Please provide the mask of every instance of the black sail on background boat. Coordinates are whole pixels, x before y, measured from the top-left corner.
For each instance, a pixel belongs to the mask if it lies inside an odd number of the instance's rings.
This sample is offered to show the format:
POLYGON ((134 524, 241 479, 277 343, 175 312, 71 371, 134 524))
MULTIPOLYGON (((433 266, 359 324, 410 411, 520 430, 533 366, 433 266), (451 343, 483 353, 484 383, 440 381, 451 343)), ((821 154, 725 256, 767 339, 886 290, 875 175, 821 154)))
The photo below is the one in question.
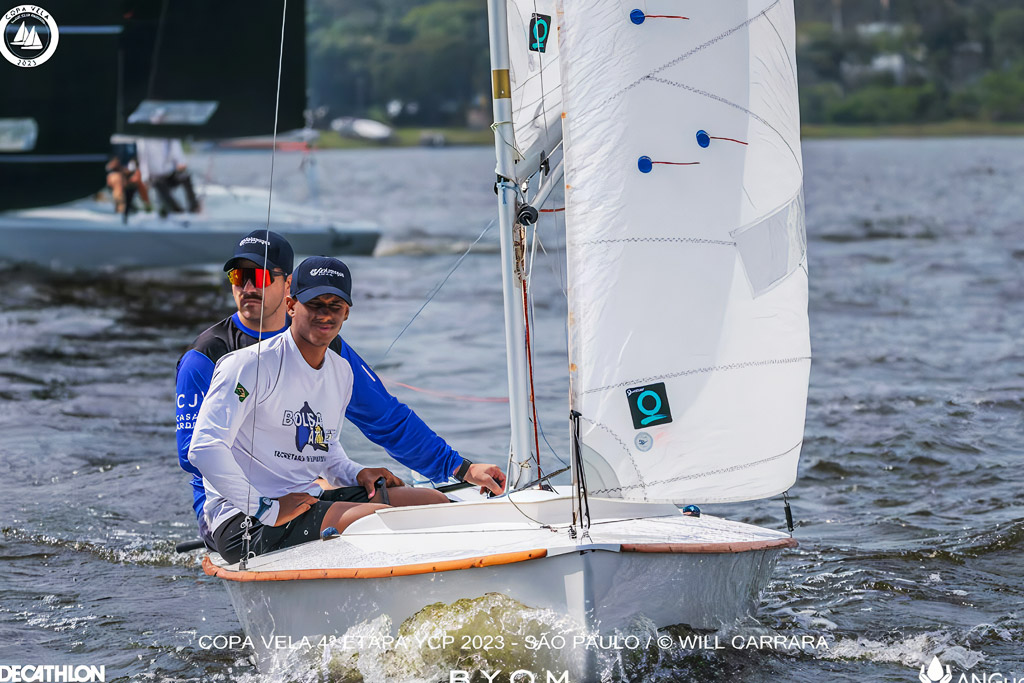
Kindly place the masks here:
MULTIPOLYGON (((305 103, 305 3, 301 0, 231 1, 212 3, 195 0, 129 0, 111 3, 84 3, 65 0, 46 4, 60 33, 59 47, 45 63, 26 69, 0 61, 0 187, 0 261, 33 262, 61 268, 147 265, 159 257, 161 266, 220 261, 238 235, 267 224, 268 190, 225 187, 209 183, 200 189, 203 210, 197 214, 172 213, 168 216, 139 212, 122 221, 110 200, 97 196, 105 181, 105 165, 112 155, 111 139, 128 140, 139 137, 204 139, 272 134, 302 126, 305 103), (278 94, 279 57, 281 61, 280 98, 278 94)), ((274 199, 269 227, 288 236, 298 252, 347 255, 372 253, 380 232, 374 225, 341 225, 319 211, 274 199)))
MULTIPOLYGON (((21 68, 0 59, 0 177, 0 209, 7 210, 56 204, 78 199, 94 192, 103 185, 104 166, 110 154, 110 138, 117 125, 117 95, 118 51, 123 28, 119 8, 78 2, 65 2, 51 8, 61 22, 59 46, 53 57, 36 67, 21 68)), ((7 26, 7 33, 14 34, 20 24, 7 26)))

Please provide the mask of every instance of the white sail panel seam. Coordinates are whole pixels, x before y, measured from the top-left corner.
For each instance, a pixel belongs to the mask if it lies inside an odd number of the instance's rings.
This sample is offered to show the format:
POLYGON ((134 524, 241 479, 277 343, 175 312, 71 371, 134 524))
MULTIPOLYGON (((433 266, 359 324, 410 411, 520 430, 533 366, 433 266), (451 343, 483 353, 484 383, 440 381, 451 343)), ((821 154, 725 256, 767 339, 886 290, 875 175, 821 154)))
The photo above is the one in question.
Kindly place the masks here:
POLYGON ((629 237, 631 238, 611 239, 606 239, 583 241, 576 243, 576 246, 585 246, 602 245, 618 243, 640 243, 644 242, 661 243, 667 243, 672 242, 692 244, 700 244, 724 246, 729 246, 734 247, 738 245, 735 241, 715 240, 710 239, 686 237, 629 237))
POLYGON ((661 480, 644 483, 641 479, 639 483, 619 487, 592 491, 593 495, 618 492, 643 487, 645 491, 647 486, 667 484, 725 474, 760 466, 787 456, 795 450, 800 449, 803 443, 802 438, 795 446, 781 453, 750 463, 735 465, 731 467, 661 480))
POLYGON ((687 370, 642 378, 633 379, 611 385, 589 389, 583 392, 583 395, 614 389, 622 388, 630 386, 649 383, 656 380, 676 378, 680 377, 713 372, 738 370, 759 367, 797 363, 811 360, 811 356, 798 357, 733 363, 719 366, 712 366, 687 370))
POLYGON ((641 487, 643 490, 646 499, 646 486, 643 479, 642 473, 638 465, 633 456, 632 452, 621 438, 609 427, 603 424, 597 422, 581 414, 580 417, 592 425, 601 429, 608 433, 614 440, 618 442, 627 456, 636 473, 639 484, 632 485, 631 488, 641 487))
POLYGON ((798 166, 802 171, 802 160, 779 130, 765 119, 756 113, 749 109, 731 101, 721 96, 678 82, 662 78, 656 78, 652 76, 648 76, 641 80, 647 80, 679 88, 715 100, 744 112, 764 125, 772 130, 783 142, 793 156, 798 166))
POLYGON ((776 0, 759 13, 736 26, 711 39, 648 73, 609 97, 597 106, 580 116, 580 120, 585 119, 588 114, 592 114, 602 109, 608 104, 644 81, 661 72, 687 59, 724 39, 747 26, 759 18, 766 15, 769 11, 780 4, 781 0, 776 0))

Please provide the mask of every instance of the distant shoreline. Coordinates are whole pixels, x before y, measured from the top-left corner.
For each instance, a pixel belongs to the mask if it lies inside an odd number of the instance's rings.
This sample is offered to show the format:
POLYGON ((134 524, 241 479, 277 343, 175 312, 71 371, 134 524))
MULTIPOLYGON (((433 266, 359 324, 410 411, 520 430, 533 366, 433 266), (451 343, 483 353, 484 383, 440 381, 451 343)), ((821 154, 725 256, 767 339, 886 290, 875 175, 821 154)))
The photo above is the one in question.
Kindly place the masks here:
MULTIPOLYGON (((1024 136, 1024 123, 1002 123, 957 120, 953 121, 908 124, 848 125, 818 124, 804 124, 801 129, 803 139, 862 139, 903 137, 912 138, 938 137, 1007 136, 1024 136)), ((354 149, 425 146, 423 141, 431 137, 438 141, 443 140, 443 146, 493 145, 493 135, 490 129, 473 130, 466 128, 417 127, 413 128, 397 128, 393 139, 387 143, 345 138, 332 131, 322 131, 317 147, 321 149, 354 149)))

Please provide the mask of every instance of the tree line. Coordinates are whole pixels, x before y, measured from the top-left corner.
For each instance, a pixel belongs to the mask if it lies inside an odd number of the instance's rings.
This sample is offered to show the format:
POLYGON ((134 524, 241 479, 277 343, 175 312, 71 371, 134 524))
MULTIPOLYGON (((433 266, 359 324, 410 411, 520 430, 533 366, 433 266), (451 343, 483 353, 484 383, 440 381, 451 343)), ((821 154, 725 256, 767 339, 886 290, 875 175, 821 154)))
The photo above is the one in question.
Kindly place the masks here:
MULTIPOLYGON (((1024 8, 1019 0, 796 0, 797 50, 803 121, 810 123, 868 124, 940 121, 953 118, 992 121, 1024 121, 1024 8)), ((310 105, 330 117, 347 115, 368 117, 403 125, 465 125, 470 111, 490 111, 486 0, 308 0, 307 30, 310 105)))

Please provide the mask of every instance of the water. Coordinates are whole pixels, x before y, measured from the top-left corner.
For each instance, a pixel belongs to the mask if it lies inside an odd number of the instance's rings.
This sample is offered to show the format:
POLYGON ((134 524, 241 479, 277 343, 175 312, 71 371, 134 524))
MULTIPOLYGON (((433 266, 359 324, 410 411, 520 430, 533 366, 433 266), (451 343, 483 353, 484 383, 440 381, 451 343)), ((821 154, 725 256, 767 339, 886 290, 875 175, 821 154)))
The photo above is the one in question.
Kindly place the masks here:
MULTIPOLYGON (((686 650, 629 653, 605 662, 631 680, 798 681, 912 681, 935 654, 959 673, 1024 675, 1024 516, 1019 499, 1024 473, 1024 203, 1024 139, 812 142, 805 144, 813 363, 804 454, 792 496, 801 547, 783 557, 752 624, 741 625, 734 633, 822 637, 827 648, 686 650)), ((258 675, 240 650, 201 647, 210 636, 242 634, 224 589, 172 546, 194 535, 187 476, 177 468, 173 431, 173 367, 194 334, 232 310, 217 269, 65 275, 8 267, 0 280, 0 473, 4 477, 0 524, 0 664, 103 664, 109 680, 353 680, 353 669, 344 657, 302 659, 285 674, 258 675)), ((320 202, 345 218, 378 220, 387 235, 380 257, 351 259, 357 300, 344 335, 390 381, 464 397, 457 401, 396 387, 396 393, 470 458, 501 462, 507 447, 507 405, 485 400, 502 396, 505 379, 499 275, 493 227, 386 357, 384 351, 465 249, 493 218, 492 152, 482 149, 336 152, 318 155, 314 193, 293 154, 279 157, 274 190, 287 199, 320 202)), ((536 263, 539 392, 545 433, 554 450, 564 454, 565 338, 556 216, 547 218, 540 235, 554 255, 536 263)), ((455 661, 366 653, 363 664, 366 680, 445 680, 455 661)), ((194 159, 195 172, 238 184, 266 183, 266 156, 236 153, 194 159)), ((407 627, 487 632, 487 606, 469 605, 407 627)), ((776 499, 715 510, 761 525, 782 527, 782 505, 776 499)), ((366 441, 349 432, 346 443, 352 457, 367 463, 386 462, 366 441)), ((508 671, 515 653, 478 653, 474 666, 508 671)), ((507 607, 503 624, 525 629, 547 617, 507 607)))

